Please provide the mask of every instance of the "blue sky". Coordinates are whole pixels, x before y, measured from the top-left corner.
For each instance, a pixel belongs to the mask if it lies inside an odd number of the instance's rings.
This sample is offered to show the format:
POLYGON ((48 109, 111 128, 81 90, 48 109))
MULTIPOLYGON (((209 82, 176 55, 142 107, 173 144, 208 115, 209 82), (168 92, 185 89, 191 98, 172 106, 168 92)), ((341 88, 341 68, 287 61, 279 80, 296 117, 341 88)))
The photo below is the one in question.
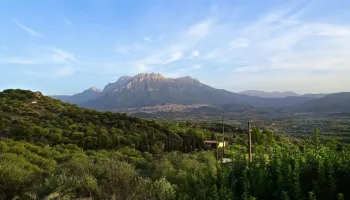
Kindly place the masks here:
POLYGON ((350 91, 350 1, 346 0, 213 0, 124 0, 0 0, 0 90, 8 88, 19 88, 43 91, 46 95, 61 94, 73 94, 94 86, 102 89, 108 82, 114 82, 121 76, 147 72, 161 73, 168 77, 192 76, 209 85, 235 92, 248 89, 255 89, 269 91, 284 91, 291 90, 301 93, 309 93, 350 91))

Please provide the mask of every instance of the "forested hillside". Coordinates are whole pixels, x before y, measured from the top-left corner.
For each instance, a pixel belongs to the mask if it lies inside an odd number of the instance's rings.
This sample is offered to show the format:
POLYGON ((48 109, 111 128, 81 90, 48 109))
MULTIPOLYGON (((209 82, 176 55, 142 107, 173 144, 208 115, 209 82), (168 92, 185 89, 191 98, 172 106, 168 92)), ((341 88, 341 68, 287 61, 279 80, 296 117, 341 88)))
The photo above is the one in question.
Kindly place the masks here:
POLYGON ((204 147, 203 140, 208 139, 212 136, 211 132, 197 129, 183 124, 179 124, 159 122, 132 117, 123 114, 108 112, 99 112, 92 110, 82 109, 74 105, 69 104, 43 96, 40 92, 34 93, 30 91, 18 90, 6 90, 0 94, 0 134, 18 140, 24 140, 32 142, 39 142, 50 145, 63 144, 75 144, 85 150, 90 149, 119 149, 124 146, 129 146, 141 151, 147 151, 153 153, 158 153, 162 151, 171 151, 176 150, 184 152, 189 152, 196 149, 200 150, 204 147))
POLYGON ((0 94, 0 199, 106 199, 129 200, 186 200, 199 199, 218 200, 237 199, 241 200, 264 199, 268 200, 273 199, 337 200, 350 199, 350 192, 347 188, 350 184, 350 153, 344 145, 336 141, 326 142, 321 141, 317 129, 313 136, 304 140, 284 137, 267 130, 262 131, 258 128, 253 128, 253 161, 248 163, 246 141, 238 139, 234 131, 243 132, 245 131, 228 126, 230 145, 224 154, 232 159, 232 163, 222 164, 216 157, 216 151, 203 151, 203 139, 215 139, 213 132, 219 132, 221 127, 217 124, 200 126, 188 123, 166 123, 140 119, 121 114, 108 112, 104 113, 85 109, 43 96, 38 92, 18 90, 6 90, 0 94))

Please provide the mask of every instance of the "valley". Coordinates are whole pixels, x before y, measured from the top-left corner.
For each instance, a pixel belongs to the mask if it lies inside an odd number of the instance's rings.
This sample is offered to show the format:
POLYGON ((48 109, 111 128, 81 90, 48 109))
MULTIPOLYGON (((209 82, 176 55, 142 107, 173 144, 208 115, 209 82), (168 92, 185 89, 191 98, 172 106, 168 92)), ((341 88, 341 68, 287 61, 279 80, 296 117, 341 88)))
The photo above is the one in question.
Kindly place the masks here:
POLYGON ((219 122, 224 115, 226 124, 245 128, 247 120, 253 120, 256 126, 271 128, 277 132, 287 135, 302 137, 310 135, 316 128, 320 129, 323 137, 329 139, 335 139, 347 142, 350 137, 349 123, 350 119, 350 93, 320 94, 308 94, 302 95, 291 92, 265 92, 252 90, 236 93, 218 89, 202 84, 199 80, 189 77, 185 77, 174 79, 167 78, 160 74, 150 73, 152 74, 139 74, 133 77, 129 76, 122 77, 114 83, 108 83, 102 91, 94 87, 72 96, 52 96, 70 103, 75 103, 79 106, 104 111, 123 113, 138 117, 170 122, 175 121, 179 122, 188 121, 199 123, 212 123, 219 122))

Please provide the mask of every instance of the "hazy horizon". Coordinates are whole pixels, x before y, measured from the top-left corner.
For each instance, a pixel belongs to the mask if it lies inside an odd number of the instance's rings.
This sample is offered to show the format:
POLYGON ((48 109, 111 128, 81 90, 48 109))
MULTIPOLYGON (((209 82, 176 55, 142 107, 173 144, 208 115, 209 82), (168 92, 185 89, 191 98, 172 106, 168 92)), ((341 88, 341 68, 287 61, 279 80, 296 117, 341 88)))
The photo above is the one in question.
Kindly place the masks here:
MULTIPOLYGON (((45 92, 46 91, 37 90, 25 87, 26 86, 20 87, 16 87, 16 86, 8 88, 0 88, 0 92, 1 91, 8 89, 22 89, 35 91, 39 91, 46 95, 52 96, 53 95, 72 95, 83 92, 83 91, 88 90, 92 88, 98 89, 102 91, 107 84, 116 82, 117 80, 117 78, 115 81, 106 83, 106 84, 101 87, 92 86, 88 86, 78 91, 71 93, 67 93, 59 94, 55 93, 53 94, 45 92)), ((300 93, 290 90, 280 90, 282 91, 273 90, 269 91, 256 89, 245 89, 247 90, 236 91, 226 90, 228 91, 236 93, 244 92, 249 91, 268 92, 268 93, 279 92, 283 93, 284 92, 291 92, 295 93, 299 95, 310 94, 322 94, 320 93, 311 92, 305 93, 300 93)), ((164 77, 167 78, 173 79, 180 78, 182 77, 164 77)), ((327 94, 336 93, 338 92, 331 92, 327 93, 321 93, 323 94, 327 94)), ((129 76, 132 77, 137 75, 139 74, 134 74, 136 75, 129 76)), ((215 88, 218 89, 224 89, 222 88, 215 88)), ((342 92, 348 92, 346 91, 339 91, 342 92)), ((190 78, 194 78, 196 77, 192 77, 190 78)), ((200 80, 199 80, 200 82, 202 81, 200 80)), ((129 75, 124 75, 127 76, 129 75)))
POLYGON ((181 0, 174 2, 157 0, 143 1, 126 1, 98 0, 80 1, 54 0, 49 2, 44 0, 28 1, 5 1, 0 2, 0 21, 2 29, 0 33, 0 90, 11 88, 19 88, 40 91, 48 95, 75 94, 93 86, 102 89, 108 83, 117 81, 119 77, 127 75, 132 76, 142 72, 151 73, 160 73, 169 78, 191 76, 210 86, 234 92, 240 92, 245 90, 278 91, 292 91, 299 94, 312 93, 330 93, 350 91, 350 15, 347 11, 350 6, 350 2, 343 0, 328 1, 320 0, 277 1, 273 0, 263 1, 240 1, 218 0, 189 1, 181 0))

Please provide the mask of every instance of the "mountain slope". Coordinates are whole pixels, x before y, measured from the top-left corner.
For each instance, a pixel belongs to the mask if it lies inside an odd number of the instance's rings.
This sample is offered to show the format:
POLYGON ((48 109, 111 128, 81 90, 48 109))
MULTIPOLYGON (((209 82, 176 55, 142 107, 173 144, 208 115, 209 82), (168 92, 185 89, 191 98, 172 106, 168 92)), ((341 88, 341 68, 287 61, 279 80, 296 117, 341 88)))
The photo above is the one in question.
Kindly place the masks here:
POLYGON ((317 99, 320 98, 324 97, 330 94, 320 93, 318 94, 304 94, 300 96, 305 97, 309 97, 317 99))
POLYGON ((243 94, 251 96, 255 96, 265 98, 283 98, 291 96, 300 96, 300 95, 294 92, 290 91, 279 92, 277 91, 272 92, 268 92, 256 90, 247 90, 237 93, 239 94, 243 94))
POLYGON ((240 95, 223 90, 215 89, 201 83, 197 80, 190 77, 186 77, 174 79, 166 78, 159 74, 140 74, 127 80, 123 85, 115 89, 111 92, 87 104, 86 106, 99 109, 108 109, 132 107, 152 106, 152 105, 169 103, 178 104, 194 104, 201 103, 216 104, 227 103, 231 101, 243 101, 244 98, 240 95))
POLYGON ((197 149, 203 149, 203 140, 210 137, 211 133, 201 129, 194 130, 192 126, 184 126, 180 128, 177 124, 147 120, 128 116, 123 114, 108 112, 99 112, 94 110, 84 109, 77 106, 44 96, 39 92, 33 92, 25 90, 14 90, 10 89, 0 92, 0 137, 8 137, 17 140, 23 140, 45 144, 49 144, 51 146, 61 144, 75 144, 84 149, 119 149, 127 146, 140 151, 146 151, 154 153, 161 151, 171 151, 173 150, 187 152, 197 149), (196 140, 196 146, 194 147, 192 142, 185 143, 187 135, 194 135, 190 141, 196 140), (175 145, 169 146, 170 142, 175 145), (202 137, 197 137, 198 133, 202 137))
POLYGON ((69 103, 76 104, 80 105, 89 101, 94 100, 100 96, 102 91, 94 87, 92 87, 82 92, 71 96, 67 95, 61 95, 51 96, 52 98, 61 100, 62 101, 69 103))
POLYGON ((102 92, 102 96, 103 95, 107 94, 111 92, 117 88, 121 87, 122 86, 132 78, 133 77, 128 76, 124 76, 120 78, 119 78, 117 82, 113 83, 108 83, 104 88, 102 92))
POLYGON ((343 92, 341 93, 337 93, 331 94, 321 98, 312 100, 299 105, 295 108, 296 111, 303 112, 313 112, 317 113, 334 112, 350 112, 350 92, 343 92))

